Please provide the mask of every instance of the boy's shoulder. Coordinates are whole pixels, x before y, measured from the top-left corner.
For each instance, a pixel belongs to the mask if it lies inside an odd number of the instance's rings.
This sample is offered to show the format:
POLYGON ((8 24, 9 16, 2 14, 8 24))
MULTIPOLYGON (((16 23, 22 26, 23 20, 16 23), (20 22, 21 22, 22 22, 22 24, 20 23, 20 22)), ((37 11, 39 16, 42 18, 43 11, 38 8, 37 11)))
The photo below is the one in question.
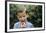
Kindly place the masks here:
POLYGON ((28 25, 34 25, 30 22, 27 22, 28 25))
POLYGON ((31 28, 33 28, 34 27, 32 23, 31 22, 27 22, 27 26, 31 28))
POLYGON ((13 25, 19 25, 19 22, 17 22, 13 25))
POLYGON ((14 28, 18 28, 19 26, 19 22, 17 22, 14 24, 14 28))

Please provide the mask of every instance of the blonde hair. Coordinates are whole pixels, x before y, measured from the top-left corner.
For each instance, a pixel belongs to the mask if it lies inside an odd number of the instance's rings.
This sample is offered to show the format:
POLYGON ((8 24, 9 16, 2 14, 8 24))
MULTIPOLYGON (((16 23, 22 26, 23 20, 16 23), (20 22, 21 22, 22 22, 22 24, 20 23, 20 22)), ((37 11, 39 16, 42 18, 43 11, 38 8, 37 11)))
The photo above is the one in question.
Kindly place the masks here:
POLYGON ((16 15, 19 13, 25 12, 27 15, 28 11, 27 12, 26 8, 22 9, 16 11, 16 15))

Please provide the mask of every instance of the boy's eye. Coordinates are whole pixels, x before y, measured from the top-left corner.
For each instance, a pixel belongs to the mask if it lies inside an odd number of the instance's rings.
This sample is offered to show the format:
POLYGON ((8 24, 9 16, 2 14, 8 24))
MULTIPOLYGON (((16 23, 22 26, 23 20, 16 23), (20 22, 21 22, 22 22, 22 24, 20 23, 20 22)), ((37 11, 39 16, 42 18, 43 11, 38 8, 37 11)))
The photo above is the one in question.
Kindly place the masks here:
POLYGON ((20 16, 19 18, 21 18, 20 16))
POLYGON ((25 17, 24 15, 23 17, 25 17))
POLYGON ((26 16, 24 16, 20 17, 22 16, 18 17, 21 18, 26 16))

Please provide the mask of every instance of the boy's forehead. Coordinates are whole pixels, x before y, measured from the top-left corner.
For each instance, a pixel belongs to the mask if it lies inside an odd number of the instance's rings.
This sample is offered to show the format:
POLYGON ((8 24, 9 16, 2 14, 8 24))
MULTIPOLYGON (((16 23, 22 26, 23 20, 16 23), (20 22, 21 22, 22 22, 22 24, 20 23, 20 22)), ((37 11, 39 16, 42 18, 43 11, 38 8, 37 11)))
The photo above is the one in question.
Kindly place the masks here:
POLYGON ((23 13, 18 13, 18 16, 26 15, 26 12, 21 12, 23 13))

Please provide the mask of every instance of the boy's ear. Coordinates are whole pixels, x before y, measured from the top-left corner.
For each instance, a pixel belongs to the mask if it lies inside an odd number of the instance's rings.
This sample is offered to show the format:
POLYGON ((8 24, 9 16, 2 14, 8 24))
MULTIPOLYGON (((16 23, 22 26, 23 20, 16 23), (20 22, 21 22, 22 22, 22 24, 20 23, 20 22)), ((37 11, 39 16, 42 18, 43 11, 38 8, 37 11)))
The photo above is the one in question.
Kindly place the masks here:
POLYGON ((28 17, 29 17, 28 13, 27 16, 28 17))
POLYGON ((18 17, 18 15, 15 16, 18 17))

